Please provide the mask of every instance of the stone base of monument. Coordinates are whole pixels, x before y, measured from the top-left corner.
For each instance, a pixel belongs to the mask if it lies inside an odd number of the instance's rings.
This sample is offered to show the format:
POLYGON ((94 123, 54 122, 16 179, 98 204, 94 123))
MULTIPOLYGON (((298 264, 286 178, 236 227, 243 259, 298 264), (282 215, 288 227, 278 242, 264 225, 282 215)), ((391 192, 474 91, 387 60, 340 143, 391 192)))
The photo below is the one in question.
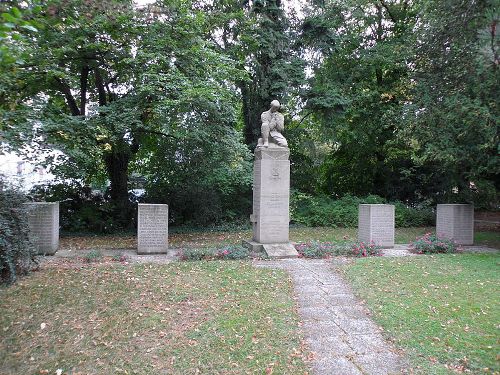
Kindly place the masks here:
POLYGON ((298 253, 292 243, 284 243, 264 244, 254 241, 250 241, 244 240, 241 244, 249 250, 253 254, 265 253, 269 258, 277 259, 292 258, 298 258, 298 253))

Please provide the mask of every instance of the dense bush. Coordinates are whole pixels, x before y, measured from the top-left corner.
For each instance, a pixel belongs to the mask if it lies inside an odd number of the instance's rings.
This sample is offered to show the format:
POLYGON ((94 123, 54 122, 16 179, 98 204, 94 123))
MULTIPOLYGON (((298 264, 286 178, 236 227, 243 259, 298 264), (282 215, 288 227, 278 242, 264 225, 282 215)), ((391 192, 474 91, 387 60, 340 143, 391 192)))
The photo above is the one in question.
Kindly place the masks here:
MULTIPOLYGON (((387 203, 386 200, 378 196, 371 195, 364 198, 360 198, 348 195, 336 200, 326 196, 315 197, 296 191, 292 191, 291 198, 291 216, 292 222, 309 226, 346 227, 356 227, 358 222, 358 205, 363 203, 368 204, 376 204, 387 203)), ((397 227, 407 227, 433 225, 434 215, 431 209, 424 207, 410 207, 400 202, 395 202, 395 222, 397 227)))
POLYGON ((27 200, 24 195, 14 190, 0 188, 0 282, 5 283, 11 283, 15 282, 18 276, 29 272, 35 264, 34 258, 36 251, 29 238, 29 231, 27 215, 27 211, 24 204, 27 200))
POLYGON ((381 247, 371 243, 367 244, 363 242, 350 242, 338 243, 314 241, 308 241, 308 242, 296 244, 295 247, 300 257, 309 258, 328 258, 332 256, 347 256, 358 257, 377 256, 381 255, 381 247))
POLYGON ((418 238, 409 245, 410 251, 414 253, 421 254, 451 253, 461 252, 461 247, 452 240, 445 238, 438 238, 435 234, 427 233, 423 236, 418 238))
POLYGON ((111 233, 121 230, 133 228, 136 220, 136 205, 131 203, 137 199, 132 195, 130 196, 131 204, 130 222, 126 228, 118 224, 113 215, 115 210, 107 196, 98 190, 93 190, 88 186, 75 182, 70 183, 36 186, 30 193, 37 201, 60 202, 60 225, 63 231, 76 232, 111 233))
POLYGON ((245 186, 241 187, 235 187, 228 193, 223 193, 210 187, 187 183, 174 189, 167 186, 153 188, 146 186, 152 190, 141 196, 129 195, 130 206, 127 225, 120 224, 115 217, 115 208, 110 201, 108 194, 77 182, 37 186, 29 193, 36 201, 60 202, 60 223, 62 230, 69 232, 111 233, 124 230, 131 230, 136 226, 137 210, 137 202, 169 204, 169 220, 171 224, 178 226, 206 227, 223 226, 231 228, 249 224, 248 217, 251 210, 251 189, 245 186))

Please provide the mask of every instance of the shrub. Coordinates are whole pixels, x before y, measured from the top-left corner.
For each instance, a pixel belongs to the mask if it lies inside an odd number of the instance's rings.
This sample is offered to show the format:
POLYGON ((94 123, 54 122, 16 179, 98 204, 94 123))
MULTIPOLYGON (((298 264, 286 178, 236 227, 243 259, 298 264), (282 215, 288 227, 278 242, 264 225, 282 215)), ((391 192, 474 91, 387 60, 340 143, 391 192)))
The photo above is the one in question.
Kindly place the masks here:
POLYGON ((350 250, 350 254, 345 255, 359 257, 376 256, 380 256, 382 255, 381 251, 382 247, 377 245, 372 242, 368 243, 365 243, 361 241, 362 242, 356 242, 351 245, 350 250))
POLYGON ((219 259, 244 259, 249 257, 249 251, 248 249, 243 247, 244 246, 234 246, 230 245, 224 247, 220 249, 217 249, 215 253, 215 257, 219 259))
MULTIPOLYGON (((362 198, 347 195, 339 199, 335 200, 327 196, 322 196, 316 197, 296 191, 292 191, 290 204, 291 218, 293 222, 307 226, 348 227, 356 227, 358 220, 358 204, 376 204, 387 203, 385 199, 375 195, 370 195, 366 197, 362 198)), ((409 206, 401 202, 394 202, 395 208, 395 223, 397 227, 404 227, 432 225, 434 220, 434 212, 428 207, 423 206, 415 207, 409 206)))
POLYGON ((419 254, 425 254, 448 253, 454 253, 462 251, 461 247, 452 240, 444 238, 438 238, 435 234, 427 233, 421 237, 417 237, 409 246, 411 252, 419 254))
POLYGON ((419 207, 412 207, 405 204, 401 202, 394 202, 395 208, 395 223, 396 227, 413 227, 430 226, 434 225, 435 215, 431 208, 423 206, 419 207))
POLYGON ((103 255, 102 254, 99 250, 94 250, 96 249, 92 250, 85 255, 83 257, 83 261, 88 263, 97 262, 102 259, 103 255))
MULTIPOLYGON (((74 182, 46 185, 38 185, 29 192, 36 200, 52 202, 60 201, 60 223, 61 227, 64 231, 73 232, 112 233, 133 227, 136 216, 136 205, 131 204, 129 208, 130 212, 128 224, 122 223, 116 218, 116 207, 109 201, 109 197, 104 193, 98 190, 94 190, 89 187, 78 182, 74 182)), ((135 201, 137 197, 130 193, 129 198, 130 202, 135 201)))
POLYGON ((0 282, 5 283, 14 283, 19 275, 27 274, 33 267, 36 263, 35 258, 36 250, 29 238, 29 231, 27 214, 27 210, 23 204, 28 201, 23 194, 11 189, 0 189, 0 282))
POLYGON ((322 242, 313 240, 303 243, 296 244, 295 247, 300 257, 311 258, 326 258, 335 255, 335 246, 330 242, 322 242))
POLYGON ((111 259, 116 262, 126 262, 128 258, 127 257, 126 255, 122 254, 115 254, 117 255, 113 255, 111 259))
POLYGON ((204 260, 227 259, 233 260, 236 259, 244 259, 249 257, 249 250, 241 246, 228 245, 221 248, 212 248, 190 249, 186 249, 182 250, 181 255, 181 260, 204 260))
POLYGON ((376 245, 373 243, 367 244, 363 242, 351 242, 337 243, 314 241, 309 241, 309 242, 297 244, 295 247, 298 252, 300 257, 311 258, 327 258, 335 256, 365 257, 370 256, 377 256, 381 255, 381 247, 376 245))

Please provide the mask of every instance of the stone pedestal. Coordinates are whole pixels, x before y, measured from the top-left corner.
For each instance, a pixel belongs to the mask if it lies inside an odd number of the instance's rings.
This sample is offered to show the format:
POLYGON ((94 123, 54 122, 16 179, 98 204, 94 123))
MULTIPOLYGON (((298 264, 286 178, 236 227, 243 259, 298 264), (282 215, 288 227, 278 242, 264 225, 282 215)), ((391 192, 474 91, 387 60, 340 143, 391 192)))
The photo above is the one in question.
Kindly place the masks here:
POLYGON ((470 204, 437 204, 436 231, 437 236, 451 239, 455 241, 456 243, 464 245, 472 245, 474 241, 474 207, 470 204))
POLYGON ((395 208, 393 205, 385 204, 359 204, 358 221, 358 240, 368 243, 373 241, 376 245, 387 248, 394 247, 395 219, 395 208))
POLYGON ((168 250, 168 205, 164 204, 138 204, 138 245, 137 254, 166 254, 168 250))
POLYGON ((50 255, 54 255, 57 251, 59 244, 59 202, 34 202, 25 204, 28 210, 28 222, 30 230, 30 236, 37 250, 38 254, 50 255))
POLYGON ((269 257, 297 257, 298 253, 289 241, 289 206, 290 172, 289 149, 270 143, 269 148, 258 147, 255 152, 253 183, 253 213, 250 218, 253 229, 253 241, 245 241, 244 245, 255 251, 265 251, 269 257))

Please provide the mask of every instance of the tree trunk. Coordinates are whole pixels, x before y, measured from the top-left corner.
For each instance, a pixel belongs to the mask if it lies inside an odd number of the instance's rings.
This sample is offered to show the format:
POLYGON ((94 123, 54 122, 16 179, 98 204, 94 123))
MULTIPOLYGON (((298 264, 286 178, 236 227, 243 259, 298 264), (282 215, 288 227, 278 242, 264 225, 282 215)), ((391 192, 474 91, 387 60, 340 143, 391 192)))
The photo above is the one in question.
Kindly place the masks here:
POLYGON ((108 177, 110 181, 110 197, 113 204, 114 217, 117 225, 123 228, 130 227, 133 222, 131 217, 132 209, 129 199, 128 192, 128 168, 131 156, 128 144, 124 144, 120 147, 114 148, 112 151, 105 155, 105 160, 108 177))

